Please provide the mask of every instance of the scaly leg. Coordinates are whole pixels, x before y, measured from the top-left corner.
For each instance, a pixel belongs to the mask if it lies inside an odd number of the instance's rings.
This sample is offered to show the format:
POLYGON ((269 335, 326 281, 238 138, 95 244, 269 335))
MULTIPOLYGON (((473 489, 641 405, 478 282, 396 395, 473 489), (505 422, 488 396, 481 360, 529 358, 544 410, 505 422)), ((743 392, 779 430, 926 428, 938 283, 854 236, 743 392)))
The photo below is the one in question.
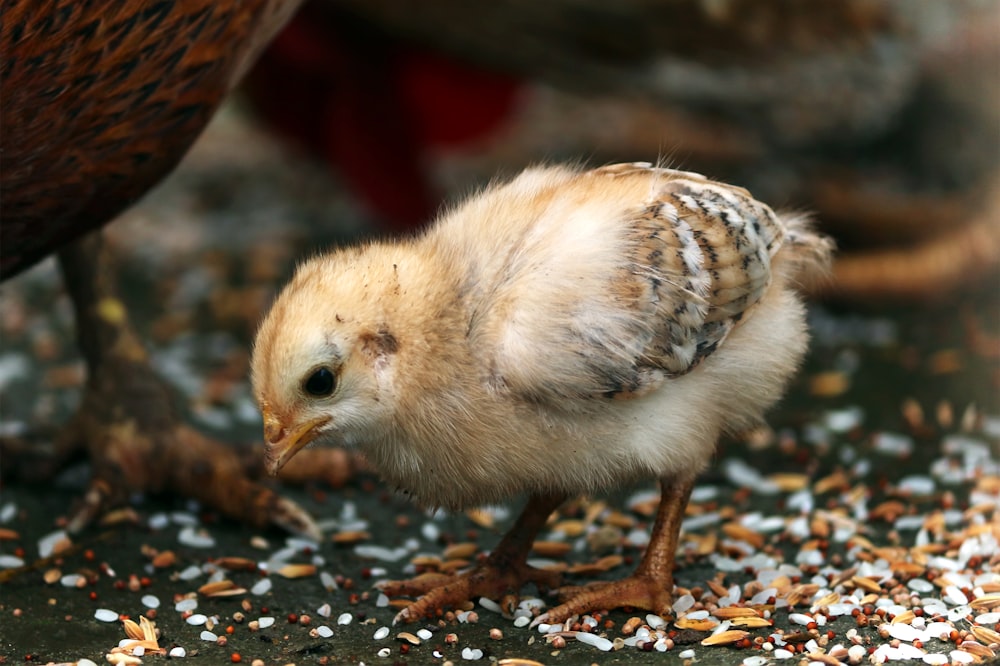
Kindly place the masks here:
POLYGON ((598 583, 566 591, 567 601, 539 616, 533 621, 532 626, 542 623, 561 623, 573 616, 604 609, 627 607, 648 610, 663 616, 670 615, 672 610, 673 578, 673 569, 683 515, 694 483, 693 479, 682 481, 662 479, 660 504, 657 516, 646 551, 640 564, 632 576, 618 581, 598 583))
POLYGON ((532 582, 542 590, 558 587, 561 577, 560 573, 536 569, 527 565, 527 558, 536 536, 550 515, 566 498, 562 495, 532 495, 514 526, 509 530, 484 563, 467 572, 453 576, 443 575, 426 575, 406 581, 389 581, 379 584, 378 588, 389 596, 422 596, 397 614, 393 623, 414 621, 431 615, 440 608, 456 606, 468 600, 483 597, 498 600, 508 614, 516 608, 519 590, 527 582, 532 582))
MULTIPOLYGON (((75 309, 78 343, 87 363, 88 377, 80 409, 65 431, 75 442, 85 446, 93 465, 92 481, 82 503, 72 514, 67 529, 77 532, 109 508, 124 503, 131 492, 169 492, 196 499, 228 516, 258 527, 273 523, 290 531, 319 537, 319 532, 310 516, 297 504, 250 480, 241 455, 234 449, 205 436, 178 420, 169 389, 150 367, 146 352, 130 325, 125 307, 114 289, 106 250, 98 232, 76 242, 59 253, 59 263, 75 309)), ((59 448, 67 448, 65 439, 59 448)))

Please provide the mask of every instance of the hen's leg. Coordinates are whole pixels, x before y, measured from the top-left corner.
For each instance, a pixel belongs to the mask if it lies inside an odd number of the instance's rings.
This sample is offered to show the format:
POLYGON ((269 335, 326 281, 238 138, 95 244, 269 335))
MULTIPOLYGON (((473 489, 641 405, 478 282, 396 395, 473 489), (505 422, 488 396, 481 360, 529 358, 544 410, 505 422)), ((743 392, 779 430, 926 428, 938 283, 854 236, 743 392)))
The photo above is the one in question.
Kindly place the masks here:
POLYGON ((130 325, 125 307, 114 289, 108 254, 98 232, 73 244, 59 253, 59 263, 75 310, 78 342, 87 365, 88 377, 79 411, 66 429, 67 435, 86 447, 93 466, 93 478, 81 506, 72 513, 68 529, 79 531, 105 510, 124 501, 133 491, 170 492, 193 498, 231 517, 259 527, 273 523, 293 532, 316 535, 318 531, 310 516, 297 504, 250 480, 242 456, 234 449, 206 437, 180 421, 174 407, 170 390, 150 367, 145 349, 130 325))
POLYGON ((597 583, 568 591, 566 602, 541 615, 533 622, 533 626, 541 622, 560 623, 572 616, 592 612, 597 610, 630 607, 647 610, 665 616, 671 613, 673 586, 673 569, 683 515, 694 483, 693 479, 681 482, 663 479, 661 483, 661 498, 657 516, 646 551, 640 564, 632 576, 618 581, 597 583))
POLYGON ((457 575, 429 574, 406 581, 390 581, 382 583, 377 587, 390 596, 422 596, 397 614, 394 623, 414 621, 431 615, 439 609, 456 606, 468 600, 483 597, 499 600, 506 613, 512 613, 516 607, 520 588, 530 581, 542 590, 558 587, 561 577, 559 573, 537 569, 527 565, 527 558, 536 536, 550 515, 566 498, 562 495, 532 495, 514 526, 509 530, 484 563, 467 572, 457 575))

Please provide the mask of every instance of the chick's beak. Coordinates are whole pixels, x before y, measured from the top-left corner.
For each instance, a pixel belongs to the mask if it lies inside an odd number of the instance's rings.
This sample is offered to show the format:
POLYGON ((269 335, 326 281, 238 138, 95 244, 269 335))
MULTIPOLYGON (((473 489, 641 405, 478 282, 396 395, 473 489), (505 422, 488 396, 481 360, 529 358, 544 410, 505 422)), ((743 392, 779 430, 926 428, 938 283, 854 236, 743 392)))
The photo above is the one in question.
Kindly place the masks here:
POLYGON ((290 428, 286 426, 265 405, 262 409, 264 424, 265 446, 265 467, 269 474, 274 475, 299 451, 319 435, 319 429, 329 421, 329 417, 322 417, 295 424, 290 428))

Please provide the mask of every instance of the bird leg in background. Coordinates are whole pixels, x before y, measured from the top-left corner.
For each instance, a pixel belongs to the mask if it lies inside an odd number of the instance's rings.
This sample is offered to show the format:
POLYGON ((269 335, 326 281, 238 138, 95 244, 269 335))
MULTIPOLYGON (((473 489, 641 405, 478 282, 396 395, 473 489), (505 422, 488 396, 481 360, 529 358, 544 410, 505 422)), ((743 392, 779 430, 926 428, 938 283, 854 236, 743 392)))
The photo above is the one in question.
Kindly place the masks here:
POLYGON ((127 312, 115 289, 108 252, 99 233, 93 233, 59 252, 59 262, 75 311, 78 342, 86 362, 88 375, 79 411, 66 427, 58 449, 65 450, 71 445, 85 446, 93 467, 91 483, 80 507, 75 509, 68 524, 69 531, 79 531, 110 507, 124 503, 131 492, 170 492, 195 499, 229 517, 260 527, 274 524, 293 532, 318 536, 318 530, 308 513, 295 503, 250 480, 240 454, 234 448, 208 438, 180 421, 169 388, 150 366, 146 351, 129 323, 127 312))
POLYGON ((647 610, 666 617, 672 614, 673 570, 682 520, 695 480, 678 481, 673 479, 662 479, 660 504, 650 540, 640 565, 630 577, 615 581, 596 583, 582 587, 560 589, 560 596, 567 601, 535 618, 533 626, 543 622, 551 624, 563 622, 570 617, 595 611, 627 607, 647 610))
POLYGON ((481 597, 498 600, 506 613, 511 614, 517 608, 519 590, 527 582, 532 582, 541 590, 557 588, 561 579, 561 573, 533 568, 527 565, 527 558, 537 534, 545 524, 549 516, 566 498, 560 494, 532 495, 516 522, 485 561, 470 571, 456 575, 428 574, 406 581, 388 581, 378 585, 379 589, 389 596, 423 596, 396 615, 394 623, 409 622, 432 616, 440 609, 457 606, 469 600, 481 597))

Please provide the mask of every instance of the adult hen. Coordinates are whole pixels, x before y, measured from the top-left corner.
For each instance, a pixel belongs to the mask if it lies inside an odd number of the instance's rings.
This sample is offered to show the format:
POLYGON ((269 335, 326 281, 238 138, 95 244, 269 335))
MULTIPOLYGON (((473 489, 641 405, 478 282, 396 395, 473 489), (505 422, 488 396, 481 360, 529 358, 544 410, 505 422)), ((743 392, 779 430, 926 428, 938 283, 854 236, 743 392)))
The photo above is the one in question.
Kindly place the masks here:
POLYGON ((721 434, 754 423, 780 394, 808 347, 803 306, 793 290, 797 281, 823 270, 832 246, 797 217, 779 217, 744 190, 688 173, 641 164, 614 165, 585 172, 563 167, 531 168, 507 184, 495 184, 445 215, 419 237, 340 250, 304 263, 276 301, 258 333, 252 363, 254 390, 263 412, 269 469, 276 471, 312 439, 358 446, 387 482, 411 493, 424 506, 458 508, 529 494, 525 511, 483 565, 447 580, 421 579, 383 584, 388 594, 424 595, 396 617, 405 622, 478 596, 511 600, 526 580, 547 588, 559 584, 557 575, 529 568, 525 558, 538 531, 563 499, 656 477, 662 484, 662 498, 650 544, 634 576, 585 590, 543 616, 553 623, 587 610, 631 606, 667 614, 673 588, 672 569, 681 517, 696 476, 707 464, 721 434))
MULTIPOLYGON (((116 292, 97 233, 87 236, 137 200, 175 166, 267 42, 295 10, 300 0, 98 0, 94 2, 2 0, 0 28, 0 188, 3 209, 0 230, 0 277, 8 277, 56 251, 75 310, 79 342, 88 364, 88 382, 78 415, 55 445, 58 459, 84 443, 94 464, 94 479, 83 505, 68 522, 77 531, 108 506, 125 501, 133 490, 168 491, 191 496, 230 515, 255 524, 277 523, 295 531, 315 532, 315 525, 301 508, 248 479, 243 461, 235 452, 184 426, 174 413, 169 389, 149 366, 147 356, 116 292)), ((38 447, 23 448, 5 441, 4 462, 32 458, 38 447)))

